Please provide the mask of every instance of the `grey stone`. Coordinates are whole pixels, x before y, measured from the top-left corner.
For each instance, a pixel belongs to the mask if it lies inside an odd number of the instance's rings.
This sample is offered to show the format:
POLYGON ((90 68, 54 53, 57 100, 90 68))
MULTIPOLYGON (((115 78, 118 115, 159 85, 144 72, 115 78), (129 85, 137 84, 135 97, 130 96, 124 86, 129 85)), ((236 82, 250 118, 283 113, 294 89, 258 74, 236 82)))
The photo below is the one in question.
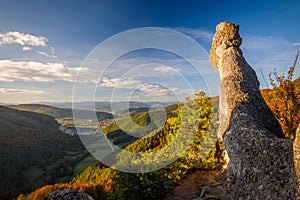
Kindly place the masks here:
POLYGON ((242 40, 239 34, 239 25, 227 22, 222 22, 217 26, 210 52, 210 61, 215 68, 220 74, 221 79, 220 94, 220 109, 219 114, 220 126, 218 132, 223 138, 229 158, 227 177, 228 179, 228 199, 296 199, 297 187, 297 181, 294 168, 293 153, 293 140, 285 139, 280 126, 273 114, 264 101, 259 90, 259 82, 255 72, 246 61, 240 48, 242 40))
POLYGON ((246 61, 240 48, 242 40, 239 34, 239 25, 226 22, 222 22, 217 26, 210 51, 210 62, 220 74, 221 79, 220 92, 220 104, 219 111, 220 117, 219 135, 223 135, 225 132, 229 124, 229 120, 233 109, 242 104, 243 109, 243 113, 248 113, 256 119, 257 123, 259 123, 270 131, 268 133, 270 137, 277 137, 284 138, 281 128, 279 124, 269 108, 268 107, 263 99, 259 90, 259 82, 255 72, 246 61))
POLYGON ((296 132, 295 137, 295 139, 293 143, 294 157, 295 170, 296 172, 298 183, 298 197, 300 197, 300 184, 299 186, 300 180, 300 123, 299 125, 296 132))
POLYGON ((91 196, 80 190, 56 190, 49 195, 48 200, 94 200, 91 196))

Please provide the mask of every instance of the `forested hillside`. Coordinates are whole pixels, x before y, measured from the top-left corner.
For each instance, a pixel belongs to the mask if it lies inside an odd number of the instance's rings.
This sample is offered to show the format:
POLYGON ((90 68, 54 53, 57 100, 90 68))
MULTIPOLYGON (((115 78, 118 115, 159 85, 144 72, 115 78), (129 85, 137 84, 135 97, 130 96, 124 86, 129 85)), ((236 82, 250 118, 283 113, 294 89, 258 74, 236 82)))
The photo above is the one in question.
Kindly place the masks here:
MULTIPOLYGON (((170 151, 158 151, 169 145, 175 144, 178 147, 186 145, 185 141, 177 138, 183 137, 186 134, 195 134, 194 140, 186 151, 181 155, 179 159, 166 167, 159 170, 147 173, 127 173, 121 172, 99 165, 89 167, 77 176, 69 183, 44 186, 28 195, 20 195, 18 200, 46 199, 52 191, 59 189, 80 189, 85 191, 96 199, 161 199, 188 173, 194 170, 201 169, 214 169, 222 163, 218 155, 223 148, 221 143, 215 146, 216 142, 215 133, 212 131, 208 131, 209 123, 213 118, 212 113, 211 99, 201 92, 195 94, 195 99, 187 98, 184 105, 173 105, 165 107, 167 114, 167 120, 161 130, 154 126, 148 126, 151 121, 149 117, 151 113, 147 112, 139 113, 130 117, 119 119, 118 123, 114 123, 104 128, 107 138, 116 145, 127 151, 139 153, 140 157, 136 162, 143 161, 147 162, 158 161, 164 157, 172 157, 174 153, 171 147, 170 151), (125 127, 129 132, 146 131, 151 136, 139 138, 131 136, 119 128, 119 126, 125 127), (149 152, 157 152, 157 157, 152 160, 147 157, 149 152), (134 128, 128 121, 132 121, 141 126, 139 129, 134 128), (186 119, 196 122, 195 126, 188 126, 186 119), (185 134, 177 133, 180 127, 185 127, 185 134), (188 118, 182 118, 182 113, 189 113, 188 118), (149 127, 145 131, 143 127, 149 127), (202 153, 199 154, 200 149, 202 153)), ((118 160, 115 166, 127 165, 129 157, 122 155, 123 150, 118 156, 118 160)))
MULTIPOLYGON (((147 135, 151 132, 159 128, 155 126, 155 124, 148 126, 151 121, 150 117, 149 112, 141 112, 139 111, 144 110, 147 108, 143 107, 142 108, 130 109, 130 113, 131 117, 126 117, 119 119, 117 123, 116 122, 106 127, 102 127, 104 131, 107 135, 107 138, 111 140, 114 144, 120 146, 118 147, 123 148, 131 144, 140 138, 141 137, 134 137, 134 135, 138 135, 140 133, 147 135)), ((165 106, 165 111, 169 117, 172 116, 172 112, 175 112, 178 107, 177 103, 176 105, 165 106)), ((162 120, 164 120, 159 118, 160 116, 158 113, 156 121, 162 120)), ((151 111, 154 112, 156 111, 151 111)))
POLYGON ((12 109, 6 107, 0 106, 0 179, 0 199, 10 199, 22 192, 28 192, 36 187, 52 183, 58 179, 72 174, 72 169, 69 169, 70 162, 81 156, 83 150, 83 146, 78 138, 61 133, 58 128, 58 124, 52 116, 12 109), (73 153, 72 159, 66 159, 67 155, 73 153), (65 161, 59 160, 65 158, 65 161))

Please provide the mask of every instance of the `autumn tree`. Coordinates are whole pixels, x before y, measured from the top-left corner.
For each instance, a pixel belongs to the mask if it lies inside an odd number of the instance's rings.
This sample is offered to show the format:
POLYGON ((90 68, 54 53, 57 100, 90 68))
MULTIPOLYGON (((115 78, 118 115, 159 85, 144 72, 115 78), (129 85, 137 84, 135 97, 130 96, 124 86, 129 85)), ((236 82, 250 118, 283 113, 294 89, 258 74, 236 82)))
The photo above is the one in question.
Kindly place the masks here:
POLYGON ((287 138, 294 139, 296 130, 300 122, 300 94, 296 87, 295 82, 293 80, 294 72, 297 62, 299 54, 299 50, 298 49, 295 60, 293 64, 289 69, 287 75, 279 75, 276 70, 269 74, 269 81, 272 89, 266 89, 262 91, 262 95, 265 100, 272 111, 276 118, 279 122, 286 137, 287 138))

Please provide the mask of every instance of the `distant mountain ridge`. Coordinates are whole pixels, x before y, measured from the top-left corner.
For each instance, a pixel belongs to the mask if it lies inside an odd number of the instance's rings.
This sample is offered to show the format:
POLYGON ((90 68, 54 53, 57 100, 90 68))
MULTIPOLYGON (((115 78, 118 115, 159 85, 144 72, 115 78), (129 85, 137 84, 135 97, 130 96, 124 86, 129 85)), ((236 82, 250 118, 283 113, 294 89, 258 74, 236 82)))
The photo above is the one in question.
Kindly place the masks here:
MULTIPOLYGON (((177 102, 140 102, 132 101, 126 102, 128 101, 112 102, 114 103, 108 102, 84 102, 74 103, 75 110, 80 110, 80 116, 84 119, 90 117, 91 112, 95 112, 90 110, 95 104, 95 108, 97 117, 99 121, 105 120, 106 119, 110 119, 122 117, 126 116, 129 111, 130 116, 131 115, 139 114, 140 113, 149 111, 151 107, 159 105, 159 106, 164 107, 172 105, 177 104, 177 102)), ((73 118, 72 102, 58 103, 52 103, 27 104, 12 105, 8 106, 14 109, 27 111, 45 114, 53 116, 57 119, 66 118, 73 118)))
POLYGON ((86 110, 91 107, 95 106, 95 110, 99 111, 110 112, 113 110, 120 110, 128 108, 134 108, 147 107, 149 108, 154 105, 160 105, 163 107, 173 104, 175 104, 178 102, 148 102, 128 101, 111 102, 107 101, 95 101, 97 102, 91 101, 85 101, 81 102, 74 102, 76 103, 68 102, 43 102, 39 103, 39 104, 57 107, 62 108, 72 108, 72 104, 73 106, 79 109, 86 110))
MULTIPOLYGON (((10 106, 10 108, 38 113, 50 115, 56 118, 56 119, 65 118, 69 117, 69 118, 73 117, 73 113, 72 109, 68 108, 60 108, 47 105, 37 104, 19 104, 21 105, 10 106)), ((98 120, 109 119, 113 118, 113 115, 110 113, 98 111, 96 113, 98 120)), ((81 112, 83 118, 88 117, 91 111, 82 110, 81 112)))

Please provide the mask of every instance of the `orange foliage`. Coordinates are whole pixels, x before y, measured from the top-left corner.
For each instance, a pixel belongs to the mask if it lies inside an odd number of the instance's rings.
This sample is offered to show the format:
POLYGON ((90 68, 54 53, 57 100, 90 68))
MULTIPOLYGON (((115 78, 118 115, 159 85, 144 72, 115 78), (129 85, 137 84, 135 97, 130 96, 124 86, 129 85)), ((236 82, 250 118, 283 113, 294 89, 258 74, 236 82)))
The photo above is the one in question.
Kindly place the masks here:
POLYGON ((295 83, 292 81, 293 77, 294 69, 295 69, 299 53, 298 50, 294 64, 291 66, 287 76, 277 74, 276 70, 272 73, 269 74, 270 83, 273 89, 267 89, 262 91, 262 95, 265 100, 279 122, 286 137, 287 138, 294 139, 296 130, 300 122, 300 95, 297 91, 295 87, 295 83))
POLYGON ((45 186, 36 190, 24 198, 24 195, 20 195, 17 200, 24 200, 22 199, 31 200, 44 200, 48 198, 48 197, 53 191, 58 190, 81 190, 92 196, 97 199, 106 199, 107 195, 107 192, 109 192, 111 188, 111 182, 110 185, 106 184, 95 184, 89 183, 75 184, 59 183, 61 184, 49 185, 45 186))
POLYGON ((21 195, 16 199, 21 200, 44 200, 48 198, 48 197, 53 191, 58 190, 81 190, 92 196, 97 199, 106 199, 108 190, 107 192, 102 185, 93 184, 89 183, 77 184, 69 184, 61 183, 63 184, 48 185, 38 189, 33 192, 27 196, 21 195))

